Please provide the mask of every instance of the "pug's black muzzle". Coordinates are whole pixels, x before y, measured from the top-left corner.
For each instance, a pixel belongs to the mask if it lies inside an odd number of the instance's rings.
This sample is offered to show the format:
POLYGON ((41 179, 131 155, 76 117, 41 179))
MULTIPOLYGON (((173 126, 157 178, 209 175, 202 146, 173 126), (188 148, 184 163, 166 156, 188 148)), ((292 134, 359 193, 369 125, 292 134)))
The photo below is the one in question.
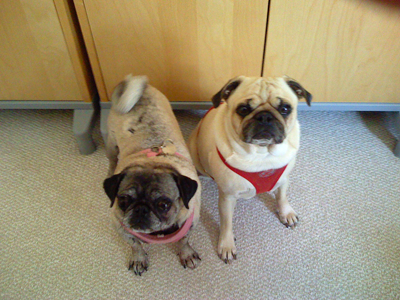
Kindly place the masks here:
POLYGON ((129 221, 130 224, 133 229, 142 229, 140 230, 148 229, 151 227, 151 223, 149 219, 149 217, 151 210, 146 204, 139 204, 135 206, 132 209, 131 217, 129 221))
POLYGON ((267 111, 261 111, 252 117, 245 126, 243 130, 243 140, 247 143, 252 143, 259 144, 259 141, 265 140, 266 141, 270 141, 272 140, 275 144, 279 144, 283 142, 285 135, 284 127, 279 121, 271 112, 267 111))

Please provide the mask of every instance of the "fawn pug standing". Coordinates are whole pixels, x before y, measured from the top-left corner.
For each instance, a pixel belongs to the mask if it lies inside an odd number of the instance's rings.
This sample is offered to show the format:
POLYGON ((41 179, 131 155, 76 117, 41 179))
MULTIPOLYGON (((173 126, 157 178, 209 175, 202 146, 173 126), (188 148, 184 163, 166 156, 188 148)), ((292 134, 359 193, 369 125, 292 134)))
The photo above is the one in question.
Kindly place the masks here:
POLYGON ((294 227, 298 221, 297 215, 288 202, 286 194, 289 183, 288 177, 295 163, 296 154, 299 148, 300 129, 297 119, 297 108, 299 99, 304 98, 310 106, 312 96, 298 83, 289 77, 273 78, 267 78, 239 76, 230 80, 212 99, 214 107, 205 116, 190 136, 188 144, 194 162, 198 171, 213 178, 218 185, 219 193, 220 234, 218 244, 218 254, 226 262, 236 258, 236 250, 232 226, 232 220, 237 198, 251 198, 260 193, 276 191, 277 205, 280 221, 288 227, 294 227))
POLYGON ((151 243, 161 243, 178 242, 180 261, 184 267, 195 268, 201 259, 188 243, 189 231, 198 223, 200 210, 200 183, 179 127, 167 98, 155 88, 147 84, 147 78, 143 76, 133 77, 129 75, 115 89, 112 96, 112 106, 108 120, 108 136, 106 144, 106 152, 110 163, 109 176, 104 182, 104 189, 110 200, 117 229, 132 248, 132 259, 129 267, 139 276, 148 268, 148 258, 142 246, 142 242, 151 243))

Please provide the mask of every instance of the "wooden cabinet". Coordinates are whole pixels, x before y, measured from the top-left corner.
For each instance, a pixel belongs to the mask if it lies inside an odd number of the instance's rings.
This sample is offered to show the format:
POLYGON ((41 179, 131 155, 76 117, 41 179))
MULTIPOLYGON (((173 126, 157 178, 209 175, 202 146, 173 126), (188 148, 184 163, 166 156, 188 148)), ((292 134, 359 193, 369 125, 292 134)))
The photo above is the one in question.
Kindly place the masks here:
POLYGON ((164 93, 172 101, 210 101, 211 97, 232 76, 244 74, 257 76, 261 75, 268 5, 268 0, 255 0, 249 1, 235 0, 74 0, 84 34, 102 101, 107 101, 117 83, 127 74, 145 74, 150 78, 150 82, 164 93))
POLYGON ((72 0, 43 0, 39 1, 17 0, 0 0, 0 109, 74 109, 73 130, 80 152, 84 154, 92 153, 95 149, 91 134, 96 115, 92 102, 96 94, 96 89, 85 47, 72 0))
POLYGON ((5 0, 0 2, 0 100, 40 100, 91 101, 96 88, 90 75, 90 68, 85 58, 85 53, 74 26, 73 17, 70 10, 72 2, 67 0, 47 0, 37 1, 15 0, 5 0))
POLYGON ((286 74, 300 81, 313 93, 315 102, 378 103, 399 103, 398 88, 400 84, 400 8, 398 1, 384 0, 270 0, 245 1, 237 0, 74 0, 85 38, 101 99, 107 102, 115 85, 128 73, 148 75, 151 83, 165 93, 171 101, 210 101, 211 96, 231 77, 241 74, 251 76, 279 76, 286 74))
POLYGON ((2 0, 0 4, 0 101, 0 108, 64 108, 75 109, 74 128, 82 152, 88 153, 95 148, 87 143, 94 117, 91 101, 96 92, 93 76, 104 108, 108 108, 110 96, 117 83, 127 74, 147 75, 153 85, 166 94, 169 99, 182 107, 207 107, 212 96, 227 80, 237 75, 258 76, 279 76, 286 74, 296 79, 312 92, 315 102, 322 102, 312 107, 344 108, 339 103, 352 104, 343 109, 359 110, 361 106, 368 109, 400 111, 399 85, 400 87, 400 3, 393 0, 138 0, 2 0))
POLYGON ((400 6, 397 1, 371 0, 320 0, 316 1, 304 0, 271 0, 264 69, 264 75, 277 75, 286 74, 298 80, 311 90, 316 102, 378 103, 400 103, 399 89, 400 83, 400 6))
POLYGON ((101 101, 107 102, 115 85, 128 73, 149 75, 150 82, 166 94, 171 101, 209 101, 212 95, 231 77, 242 74, 250 76, 278 76, 286 74, 300 81, 313 93, 315 102, 376 103, 399 103, 398 89, 400 81, 400 6, 397 1, 383 0, 257 0, 251 1, 231 0, 43 0, 35 3, 24 0, 0 1, 0 100, 79 100, 90 101, 94 93, 94 86, 91 75, 92 69, 101 101), (79 17, 79 29, 73 13, 74 8, 79 17), (80 37, 81 29, 85 40, 85 48, 80 37), (85 49, 89 54, 91 65, 87 62, 85 49))

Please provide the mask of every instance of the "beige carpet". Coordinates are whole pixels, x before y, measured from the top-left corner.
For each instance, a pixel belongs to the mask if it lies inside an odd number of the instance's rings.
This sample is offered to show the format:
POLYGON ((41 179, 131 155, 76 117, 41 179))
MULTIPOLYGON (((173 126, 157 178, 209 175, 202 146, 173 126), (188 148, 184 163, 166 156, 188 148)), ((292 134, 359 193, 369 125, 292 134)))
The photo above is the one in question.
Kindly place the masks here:
MULTIPOLYGON (((202 257, 202 264, 194 271, 181 268, 173 245, 146 246, 150 256, 150 269, 141 277, 137 277, 127 269, 129 248, 111 228, 109 220, 109 201, 102 190, 107 164, 100 135, 96 134, 98 149, 94 154, 85 157, 79 154, 72 133, 72 111, 16 111, 2 110, 0 114, 0 218, 1 222, 0 251, 0 299, 350 299, 400 299, 400 160, 392 154, 397 133, 394 127, 393 114, 322 112, 301 112, 302 144, 289 193, 292 206, 300 214, 301 222, 296 230, 285 229, 274 214, 274 202, 270 196, 264 195, 251 200, 238 201, 234 223, 234 231, 237 238, 238 260, 227 266, 215 255, 218 231, 217 188, 211 180, 203 179, 203 201, 200 224, 192 238, 192 243, 202 257)), ((186 137, 205 111, 176 112, 186 137)))

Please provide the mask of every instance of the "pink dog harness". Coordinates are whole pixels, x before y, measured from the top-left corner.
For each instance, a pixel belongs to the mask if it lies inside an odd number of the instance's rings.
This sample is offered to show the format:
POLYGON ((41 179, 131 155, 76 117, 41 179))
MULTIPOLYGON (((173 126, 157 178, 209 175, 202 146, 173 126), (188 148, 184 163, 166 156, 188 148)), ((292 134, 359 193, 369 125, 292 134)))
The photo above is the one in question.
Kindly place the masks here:
MULTIPOLYGON (((193 222, 194 216, 194 210, 189 217, 181 227, 175 232, 161 237, 159 236, 138 232, 133 231, 120 221, 120 223, 124 230, 133 235, 141 240, 146 243, 153 244, 162 244, 176 242, 183 238, 187 234, 191 227, 193 222)), ((139 152, 140 153, 146 154, 146 156, 150 158, 165 154, 172 151, 174 152, 170 153, 188 160, 187 158, 175 151, 176 149, 171 140, 167 140, 163 146, 146 149, 139 152), (167 152, 168 148, 170 151, 167 152)))
MULTIPOLYGON (((218 148, 216 149, 220 158, 227 167, 235 173, 247 180, 253 185, 256 190, 256 194, 258 194, 271 191, 275 186, 286 169, 287 165, 283 167, 278 169, 274 169, 266 170, 258 172, 247 172, 233 167, 227 163, 225 159, 220 152, 218 148)), ((201 121, 202 122, 204 118, 210 111, 215 108, 213 107, 208 110, 201 121)), ((201 125, 200 123, 197 134, 199 134, 201 125)))
POLYGON ((141 153, 146 154, 147 157, 155 157, 161 155, 169 153, 164 150, 167 149, 172 146, 172 150, 174 155, 178 156, 187 160, 188 159, 181 154, 175 151, 176 149, 174 145, 173 147, 173 142, 171 140, 167 140, 162 146, 158 147, 154 147, 143 150, 138 153, 141 153), (168 145, 167 143, 168 141, 168 145))
POLYGON ((163 244, 167 243, 176 242, 183 238, 188 232, 192 225, 194 216, 194 212, 192 212, 190 216, 185 222, 178 230, 171 234, 166 235, 162 237, 160 237, 148 234, 137 232, 134 231, 125 226, 122 222, 120 222, 121 226, 129 233, 133 235, 138 238, 144 242, 151 244, 163 244))

